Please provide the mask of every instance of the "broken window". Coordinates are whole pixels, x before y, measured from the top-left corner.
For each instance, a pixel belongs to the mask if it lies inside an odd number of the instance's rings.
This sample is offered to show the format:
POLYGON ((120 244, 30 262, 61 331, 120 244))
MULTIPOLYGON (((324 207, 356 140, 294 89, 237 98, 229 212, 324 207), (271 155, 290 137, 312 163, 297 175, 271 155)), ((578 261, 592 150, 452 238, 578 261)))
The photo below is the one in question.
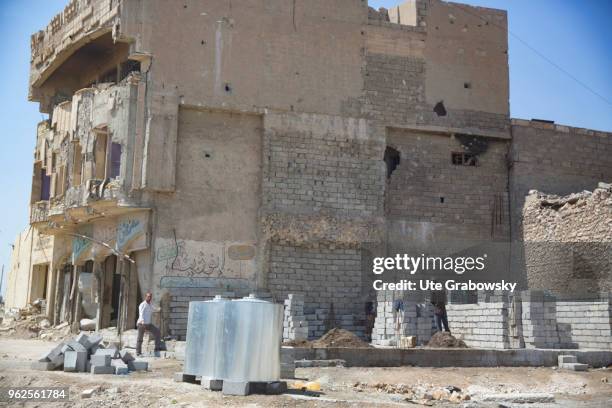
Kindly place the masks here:
POLYGON ((96 136, 94 150, 95 171, 94 176, 95 179, 105 179, 106 175, 106 161, 107 151, 108 135, 106 131, 97 131, 96 136))
POLYGON ((118 71, 116 67, 110 69, 103 74, 98 78, 98 83, 116 83, 117 81, 118 71))
POLYGON ((451 156, 451 160, 453 165, 466 166, 477 166, 477 156, 471 153, 463 152, 452 152, 451 156))
POLYGON ((111 143, 110 162, 110 174, 109 178, 113 179, 119 177, 120 175, 121 160, 122 146, 121 144, 114 142, 111 143))
POLYGON ((51 183, 50 176, 46 174, 46 169, 42 168, 40 170, 41 183, 40 196, 40 200, 49 200, 50 196, 50 185, 51 183))
POLYGON ((80 144, 76 143, 74 147, 74 153, 72 173, 72 185, 77 186, 81 184, 82 180, 82 150, 80 144))
POLYGON ((394 171, 400 163, 400 152, 394 148, 387 146, 384 153, 384 160, 386 164, 387 168, 387 178, 389 179, 394 171))
POLYGON ((141 66, 140 62, 138 61, 132 60, 128 60, 122 63, 121 62, 120 70, 119 81, 121 81, 125 78, 132 72, 140 72, 141 66))
POLYGON ((60 196, 64 194, 65 190, 66 182, 66 168, 64 165, 60 166, 59 167, 57 173, 55 194, 56 196, 60 196))

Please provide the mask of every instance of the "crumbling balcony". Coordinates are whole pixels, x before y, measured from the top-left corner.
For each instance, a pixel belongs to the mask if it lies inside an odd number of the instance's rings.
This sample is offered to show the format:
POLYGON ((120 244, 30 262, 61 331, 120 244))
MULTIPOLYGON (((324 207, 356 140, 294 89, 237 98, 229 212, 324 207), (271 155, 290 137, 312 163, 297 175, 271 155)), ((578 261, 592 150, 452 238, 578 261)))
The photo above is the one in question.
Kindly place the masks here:
MULTIPOLYGON (((59 67, 75 53, 75 51, 105 34, 113 32, 119 21, 120 5, 120 0, 72 0, 63 11, 53 18, 46 28, 32 35, 31 40, 31 73, 30 79, 31 93, 35 93, 36 89, 59 67)), ((35 95, 31 95, 35 99, 35 95)))
POLYGON ((133 157, 128 156, 135 138, 136 107, 140 86, 140 74, 134 71, 117 84, 107 83, 79 90, 70 99, 55 106, 48 124, 39 127, 33 183, 31 222, 58 225, 82 223, 103 216, 114 216, 139 207, 134 194, 127 194, 131 191, 133 157))

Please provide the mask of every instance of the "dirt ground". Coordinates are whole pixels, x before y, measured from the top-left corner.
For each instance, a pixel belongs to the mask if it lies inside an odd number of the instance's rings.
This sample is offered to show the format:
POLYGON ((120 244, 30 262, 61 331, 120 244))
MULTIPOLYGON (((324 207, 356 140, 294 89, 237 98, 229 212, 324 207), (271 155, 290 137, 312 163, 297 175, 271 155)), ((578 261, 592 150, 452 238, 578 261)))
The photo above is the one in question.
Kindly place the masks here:
POLYGON ((485 394, 552 393, 557 401, 553 404, 529 404, 524 407, 612 407, 612 369, 592 369, 587 372, 571 372, 546 368, 423 368, 413 367, 391 368, 305 368, 296 370, 296 376, 303 380, 318 381, 321 387, 320 396, 308 396, 301 392, 277 396, 253 395, 246 397, 228 397, 216 392, 202 390, 198 384, 173 383, 172 374, 182 370, 182 362, 171 359, 149 358, 150 372, 131 373, 127 376, 101 375, 94 376, 84 373, 45 372, 31 370, 29 365, 50 348, 50 342, 32 339, 0 339, 0 387, 18 386, 23 387, 70 386, 70 403, 31 403, 13 406, 96 407, 125 406, 170 407, 292 407, 365 407, 369 406, 382 407, 413 406, 418 404, 439 407, 502 407, 515 405, 478 402, 479 397, 485 394), (458 402, 426 401, 415 402, 410 396, 415 390, 431 390, 451 386, 459 388, 461 392, 471 396, 471 400, 458 402), (81 399, 81 391, 99 387, 90 399, 81 399))

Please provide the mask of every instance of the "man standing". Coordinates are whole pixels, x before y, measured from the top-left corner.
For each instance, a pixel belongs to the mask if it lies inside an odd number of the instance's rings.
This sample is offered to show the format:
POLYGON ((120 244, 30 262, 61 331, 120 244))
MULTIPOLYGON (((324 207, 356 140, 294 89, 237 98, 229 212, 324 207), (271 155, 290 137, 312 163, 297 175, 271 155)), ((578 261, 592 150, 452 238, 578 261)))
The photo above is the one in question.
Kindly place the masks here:
POLYGON ((445 331, 450 333, 447 316, 446 307, 447 299, 445 290, 437 290, 432 292, 431 297, 431 303, 434 307, 434 311, 435 321, 438 331, 442 331, 442 325, 445 331))
POLYGON ((136 353, 139 357, 142 353, 142 344, 145 330, 152 334, 155 338, 155 352, 160 351, 161 347, 160 330, 152 324, 152 315, 154 311, 152 303, 152 294, 148 291, 145 296, 145 300, 139 305, 139 317, 137 323, 138 333, 136 351, 136 353))

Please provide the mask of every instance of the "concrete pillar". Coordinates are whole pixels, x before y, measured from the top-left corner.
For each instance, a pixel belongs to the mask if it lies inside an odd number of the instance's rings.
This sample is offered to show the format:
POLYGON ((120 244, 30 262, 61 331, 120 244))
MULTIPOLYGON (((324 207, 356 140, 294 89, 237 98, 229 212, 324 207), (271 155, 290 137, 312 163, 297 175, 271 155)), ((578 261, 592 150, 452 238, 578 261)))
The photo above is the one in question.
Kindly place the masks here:
POLYGON ((97 303, 96 314, 96 330, 100 330, 102 328, 101 324, 102 324, 103 298, 103 288, 104 284, 103 275, 103 270, 101 262, 95 261, 93 264, 93 277, 96 283, 96 299, 97 303))

